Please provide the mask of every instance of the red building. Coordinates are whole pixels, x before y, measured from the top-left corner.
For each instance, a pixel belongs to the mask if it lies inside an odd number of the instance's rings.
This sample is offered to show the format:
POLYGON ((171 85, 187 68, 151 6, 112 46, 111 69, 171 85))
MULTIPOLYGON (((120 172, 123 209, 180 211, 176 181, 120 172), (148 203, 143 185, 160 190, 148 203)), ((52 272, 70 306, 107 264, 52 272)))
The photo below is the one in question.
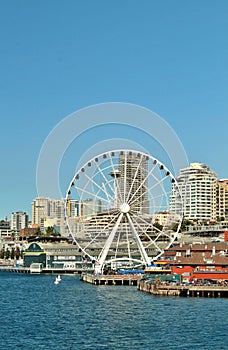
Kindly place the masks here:
POLYGON ((32 227, 20 229, 20 237, 28 237, 36 235, 39 233, 39 227, 37 224, 37 227, 32 227))
POLYGON ((172 273, 180 274, 185 279, 205 279, 228 280, 228 242, 224 242, 222 243, 191 244, 183 244, 175 245, 171 247, 164 252, 164 258, 167 260, 171 267, 172 273))

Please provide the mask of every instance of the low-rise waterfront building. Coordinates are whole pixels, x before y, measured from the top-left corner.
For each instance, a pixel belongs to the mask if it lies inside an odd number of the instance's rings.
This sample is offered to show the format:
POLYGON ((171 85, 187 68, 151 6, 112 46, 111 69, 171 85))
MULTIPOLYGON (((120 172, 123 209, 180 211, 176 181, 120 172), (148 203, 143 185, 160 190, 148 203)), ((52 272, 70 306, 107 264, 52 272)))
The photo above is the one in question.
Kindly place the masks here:
POLYGON ((49 238, 41 238, 30 242, 24 252, 24 266, 27 267, 34 263, 38 263, 42 264, 42 268, 50 269, 67 270, 74 270, 86 268, 91 268, 93 264, 89 261, 88 257, 83 255, 76 245, 66 239, 62 238, 49 238))
POLYGON ((197 279, 228 279, 228 242, 214 243, 208 242, 210 243, 194 244, 184 244, 174 245, 164 251, 164 257, 167 262, 171 267, 172 273, 181 275, 184 279, 188 280, 196 278, 197 279))

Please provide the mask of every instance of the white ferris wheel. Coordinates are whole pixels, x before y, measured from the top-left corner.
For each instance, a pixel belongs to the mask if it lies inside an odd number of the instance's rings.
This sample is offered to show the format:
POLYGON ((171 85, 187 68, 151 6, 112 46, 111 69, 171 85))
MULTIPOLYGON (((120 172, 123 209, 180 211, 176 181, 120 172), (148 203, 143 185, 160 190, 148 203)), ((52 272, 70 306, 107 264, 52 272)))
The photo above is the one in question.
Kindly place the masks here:
POLYGON ((110 268, 131 268, 150 265, 155 260, 163 254, 165 248, 169 247, 176 239, 182 220, 182 201, 177 182, 169 170, 159 161, 146 153, 128 150, 115 150, 100 154, 88 161, 73 177, 67 190, 65 211, 67 224, 70 235, 81 252, 93 263, 96 273, 101 273, 105 267, 110 268))

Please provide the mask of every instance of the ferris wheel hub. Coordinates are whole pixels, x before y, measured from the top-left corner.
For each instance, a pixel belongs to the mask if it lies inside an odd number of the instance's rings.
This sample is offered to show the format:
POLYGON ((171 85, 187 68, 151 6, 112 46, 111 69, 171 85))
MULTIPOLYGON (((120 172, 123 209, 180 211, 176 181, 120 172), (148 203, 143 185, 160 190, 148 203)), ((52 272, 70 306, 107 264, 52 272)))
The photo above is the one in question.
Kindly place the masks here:
POLYGON ((125 203, 124 203, 120 206, 120 210, 121 212, 126 214, 127 213, 130 211, 130 207, 129 204, 125 203))

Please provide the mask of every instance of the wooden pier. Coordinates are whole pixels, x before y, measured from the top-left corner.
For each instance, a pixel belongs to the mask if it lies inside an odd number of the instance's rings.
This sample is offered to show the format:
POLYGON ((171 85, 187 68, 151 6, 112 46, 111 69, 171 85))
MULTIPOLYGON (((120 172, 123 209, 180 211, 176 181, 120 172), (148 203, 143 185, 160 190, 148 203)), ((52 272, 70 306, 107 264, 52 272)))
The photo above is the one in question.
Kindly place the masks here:
POLYGON ((135 274, 117 275, 119 274, 113 275, 102 275, 86 274, 82 274, 81 276, 81 280, 85 282, 90 283, 96 285, 124 285, 137 286, 138 281, 143 278, 141 274, 135 274))
POLYGON ((0 266, 0 273, 1 271, 3 272, 7 272, 22 273, 30 273, 30 268, 22 267, 6 266, 0 266))
POLYGON ((216 298, 224 297, 228 297, 228 286, 213 285, 207 286, 203 286, 185 285, 187 286, 179 285, 158 284, 156 283, 149 283, 145 280, 139 280, 137 286, 138 290, 152 294, 158 296, 169 296, 192 297, 218 297, 216 298))

